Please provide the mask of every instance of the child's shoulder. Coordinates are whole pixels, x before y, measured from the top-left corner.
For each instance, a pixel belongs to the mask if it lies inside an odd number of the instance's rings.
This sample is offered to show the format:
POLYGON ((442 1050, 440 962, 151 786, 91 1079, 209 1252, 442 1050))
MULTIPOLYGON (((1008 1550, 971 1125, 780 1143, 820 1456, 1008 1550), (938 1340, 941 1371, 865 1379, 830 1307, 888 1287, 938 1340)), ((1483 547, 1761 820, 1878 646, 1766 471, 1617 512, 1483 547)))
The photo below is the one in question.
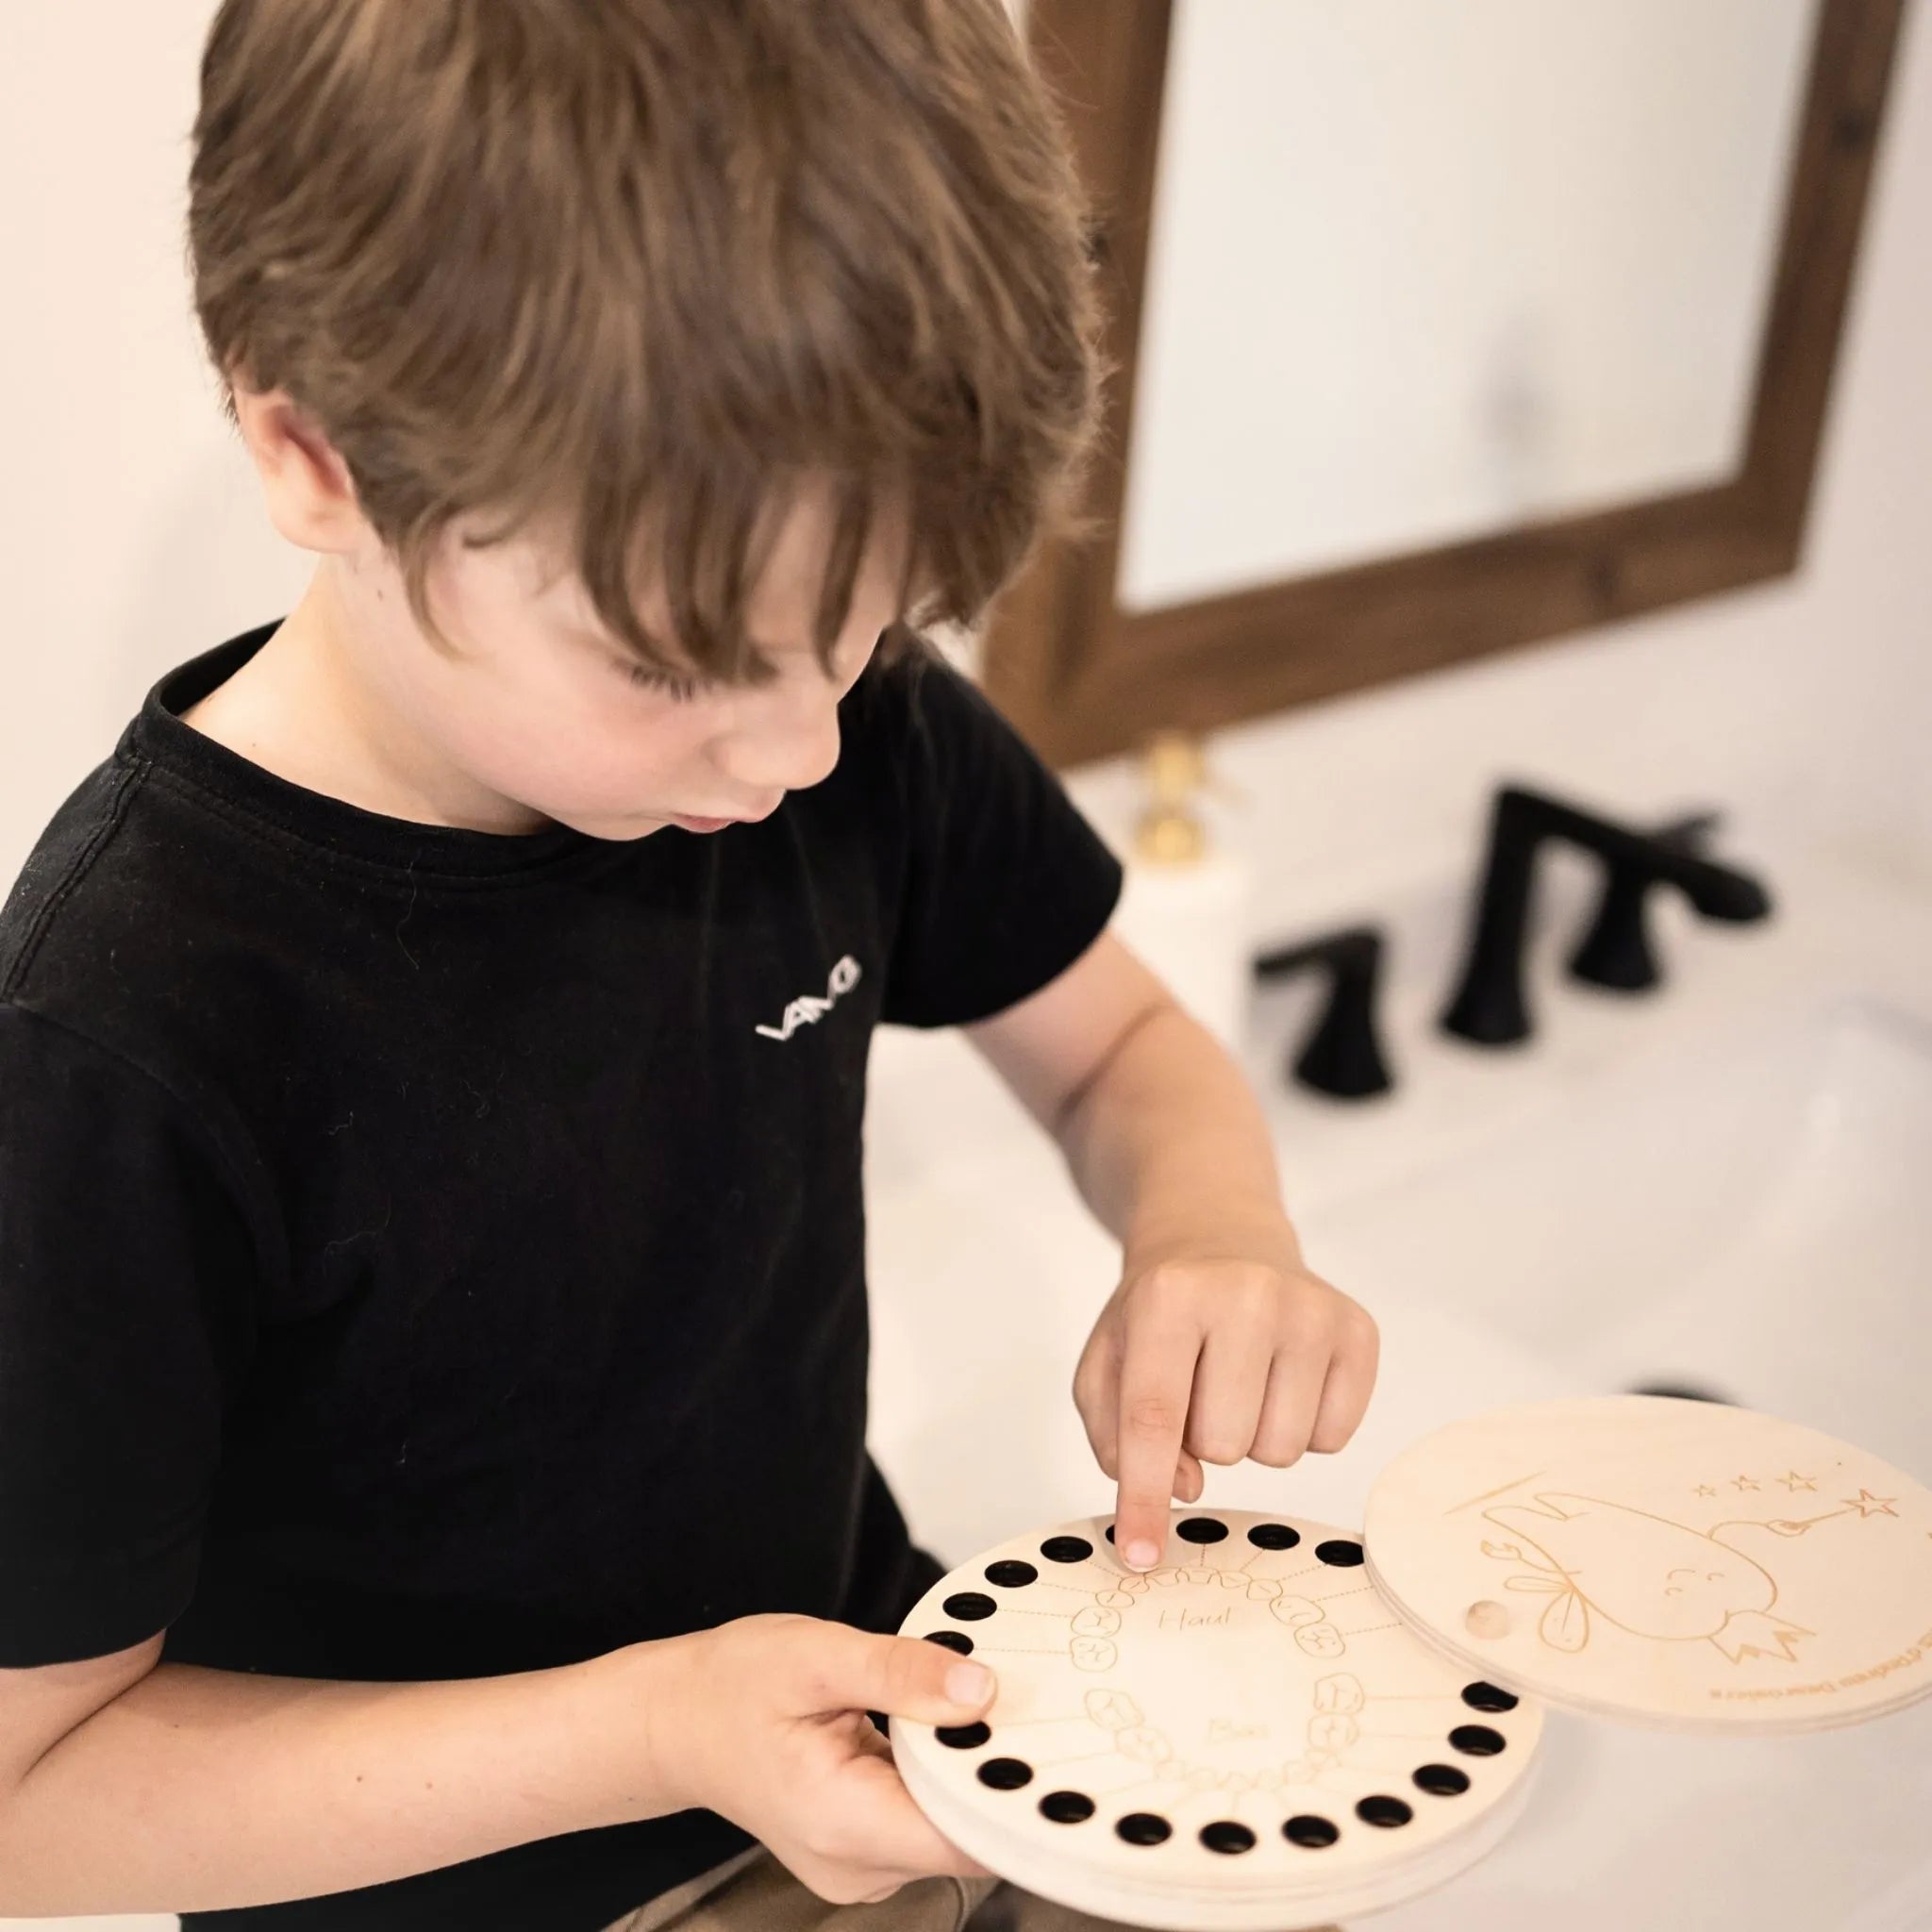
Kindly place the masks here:
POLYGON ((113 753, 86 775, 50 817, 0 905, 0 1008, 27 1013, 163 1079, 190 1037, 222 1027, 221 965, 223 924, 216 908, 237 891, 237 832, 174 791, 124 739, 113 753))
POLYGON ((0 1000, 14 1000, 31 986, 58 986, 85 974, 103 939, 108 944, 109 964, 118 961, 118 928, 126 924, 128 895, 117 882, 125 855, 115 844, 142 789, 143 771, 118 752, 90 772, 59 806, 32 846, 10 890, 0 903, 0 1000))

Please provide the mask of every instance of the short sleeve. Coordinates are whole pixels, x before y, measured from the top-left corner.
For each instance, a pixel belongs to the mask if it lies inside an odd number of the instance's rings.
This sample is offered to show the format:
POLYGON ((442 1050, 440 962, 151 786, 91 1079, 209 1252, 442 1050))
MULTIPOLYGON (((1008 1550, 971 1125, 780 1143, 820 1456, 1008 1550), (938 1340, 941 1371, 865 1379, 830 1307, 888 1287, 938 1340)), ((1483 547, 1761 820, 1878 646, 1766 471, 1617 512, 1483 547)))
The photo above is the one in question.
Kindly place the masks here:
POLYGON ((990 1017, 1045 986, 1079 958, 1108 925, 1124 885, 1121 863, 1071 801, 1059 781, 976 687, 935 656, 914 656, 881 672, 883 702, 895 737, 907 853, 902 899, 880 1015, 885 1022, 922 1027, 958 1025, 990 1017))
POLYGON ((0 1667, 27 1667, 106 1655, 148 1638, 181 1615, 193 1594, 204 1523, 218 1464, 224 1407, 253 1350, 252 1243, 218 1167, 163 1087, 110 1052, 32 1010, 0 1004, 0 1667))

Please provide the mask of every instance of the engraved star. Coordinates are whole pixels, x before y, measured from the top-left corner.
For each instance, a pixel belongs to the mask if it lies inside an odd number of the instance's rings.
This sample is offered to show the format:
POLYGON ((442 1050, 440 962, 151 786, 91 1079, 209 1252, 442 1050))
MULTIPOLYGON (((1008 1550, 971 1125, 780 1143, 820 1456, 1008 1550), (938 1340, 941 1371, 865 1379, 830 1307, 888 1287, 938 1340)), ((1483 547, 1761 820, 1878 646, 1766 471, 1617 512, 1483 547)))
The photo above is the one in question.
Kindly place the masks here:
POLYGON ((1755 1480, 1741 1474, 1733 1480, 1733 1487, 1740 1491, 1756 1491, 1761 1486, 1755 1480))
POLYGON ((1816 1480, 1792 1472, 1776 1479, 1785 1485, 1789 1491, 1794 1491, 1800 1490, 1814 1491, 1818 1488, 1816 1480))
POLYGON ((1701 1497, 1715 1497, 1719 1492, 1713 1485, 1701 1484, 1695 1487, 1694 1493, 1701 1497))
POLYGON ((1861 1519, 1874 1514, 1882 1514, 1895 1517, 1898 1513, 1892 1506, 1896 1499, 1877 1498, 1862 1486, 1857 1498, 1841 1499, 1847 1508, 1856 1508, 1861 1519))

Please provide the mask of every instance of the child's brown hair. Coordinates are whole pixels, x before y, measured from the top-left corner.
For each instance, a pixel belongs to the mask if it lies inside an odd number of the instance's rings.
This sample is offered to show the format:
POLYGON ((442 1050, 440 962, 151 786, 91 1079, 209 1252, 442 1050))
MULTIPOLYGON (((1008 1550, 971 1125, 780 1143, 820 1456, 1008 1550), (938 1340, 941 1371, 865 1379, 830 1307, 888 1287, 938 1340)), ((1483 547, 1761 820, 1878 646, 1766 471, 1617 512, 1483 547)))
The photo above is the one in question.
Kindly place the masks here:
POLYGON ((603 623, 646 661, 667 661, 633 606, 641 563, 660 575, 680 661, 726 678, 765 675, 743 632, 743 602, 796 488, 829 477, 839 508, 813 642, 828 658, 879 507, 903 502, 911 516, 903 593, 923 590, 909 622, 974 624, 1045 534, 1085 532, 1074 505, 1106 375, 1090 220, 1058 117, 1002 0, 223 0, 205 51, 188 224, 196 304, 216 369, 258 390, 283 389, 312 416, 348 464, 364 515, 401 561, 417 618, 435 636, 425 584, 431 551, 456 518, 487 515, 489 539, 560 517, 576 569, 603 623))

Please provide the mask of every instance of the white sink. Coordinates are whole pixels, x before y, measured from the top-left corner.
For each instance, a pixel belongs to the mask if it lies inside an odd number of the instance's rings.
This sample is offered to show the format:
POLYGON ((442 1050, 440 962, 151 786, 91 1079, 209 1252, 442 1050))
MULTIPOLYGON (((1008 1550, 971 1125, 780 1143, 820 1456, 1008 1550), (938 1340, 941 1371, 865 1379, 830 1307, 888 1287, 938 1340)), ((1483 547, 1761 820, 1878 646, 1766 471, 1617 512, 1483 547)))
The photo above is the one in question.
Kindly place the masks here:
POLYGON ((1848 995, 1675 1038, 1605 1073, 1587 1090, 1474 1141, 1395 1187, 1332 1200, 1300 1217, 1311 1259, 1359 1295, 1441 1296, 1462 1315, 1563 1366, 1577 1382, 1607 1391, 1652 1381, 1700 1384, 1745 1405, 1846 1436, 1923 1479, 1932 1476, 1932 1323, 1925 1305, 1932 1248, 1932 1025, 1888 1005, 1848 995))
MULTIPOLYGON (((1599 1391, 1677 1380, 1847 1438, 1927 1482, 1932 1472, 1932 908, 1908 894, 1787 850, 1765 865, 1780 908, 1766 926, 1703 927, 1668 902, 1656 908, 1668 982, 1651 997, 1617 997, 1566 980, 1560 963, 1595 885, 1545 908, 1527 975, 1537 1031, 1525 1045, 1489 1051, 1441 1034, 1434 1020, 1454 968, 1460 908, 1424 898, 1395 918, 1385 1028, 1398 1088, 1371 1104, 1340 1103, 1283 1086, 1278 1070, 1314 1004, 1271 1013, 1249 1058, 1274 1123, 1309 1262, 1369 1305, 1388 1328, 1419 1304, 1437 1307, 1508 1353, 1547 1363, 1553 1385, 1599 1391)), ((1932 1924, 1932 1869, 1923 1822, 1932 1811, 1932 1700, 1874 1724, 1794 1740, 1693 1740, 1564 1718, 1551 1727, 1542 1787, 1511 1839, 1451 1888, 1375 1919, 1391 1932, 1619 1931, 1637 1924, 1711 1932, 1744 1926, 1824 1932, 1925 1932, 1932 1924)), ((1465 1357, 1440 1368, 1472 1412, 1488 1403, 1465 1357)))

